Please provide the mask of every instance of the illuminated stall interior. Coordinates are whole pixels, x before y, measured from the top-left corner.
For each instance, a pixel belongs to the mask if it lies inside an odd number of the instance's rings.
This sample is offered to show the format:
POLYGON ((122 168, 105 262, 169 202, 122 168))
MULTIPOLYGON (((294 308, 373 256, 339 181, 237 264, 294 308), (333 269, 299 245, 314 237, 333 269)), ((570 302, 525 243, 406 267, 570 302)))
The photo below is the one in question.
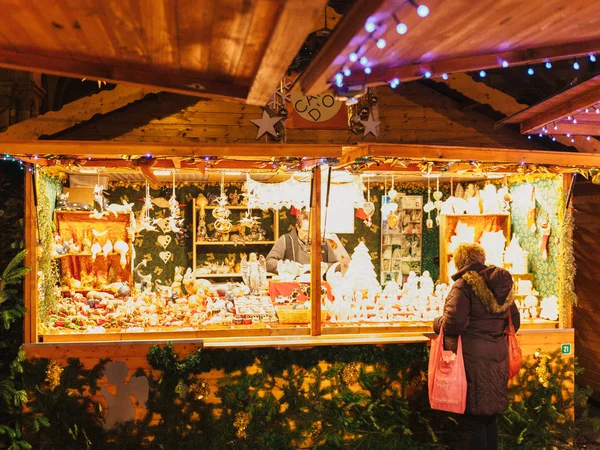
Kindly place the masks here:
POLYGON ((414 158, 401 146, 370 145, 347 149, 336 155, 337 147, 318 149, 324 158, 280 157, 140 157, 133 166, 130 160, 82 157, 37 159, 36 187, 40 236, 38 298, 34 309, 39 342, 97 340, 198 338, 219 341, 319 335, 336 339, 401 337, 420 340, 434 317, 441 315, 454 269, 451 252, 460 242, 479 242, 485 247, 489 263, 505 267, 512 272, 524 330, 565 327, 569 319, 569 262, 565 259, 571 228, 565 209, 572 173, 582 172, 592 156, 581 156, 581 166, 575 158, 563 166, 535 164, 540 152, 528 162, 516 151, 505 151, 507 163, 485 161, 497 157, 481 150, 481 160, 451 157, 414 158), (339 267, 319 268, 324 277, 312 276, 310 268, 283 261, 275 274, 267 274, 264 259, 277 239, 292 228, 298 210, 321 211, 322 223, 312 217, 311 226, 321 228, 339 260, 339 267), (310 288, 317 284, 318 295, 310 288))

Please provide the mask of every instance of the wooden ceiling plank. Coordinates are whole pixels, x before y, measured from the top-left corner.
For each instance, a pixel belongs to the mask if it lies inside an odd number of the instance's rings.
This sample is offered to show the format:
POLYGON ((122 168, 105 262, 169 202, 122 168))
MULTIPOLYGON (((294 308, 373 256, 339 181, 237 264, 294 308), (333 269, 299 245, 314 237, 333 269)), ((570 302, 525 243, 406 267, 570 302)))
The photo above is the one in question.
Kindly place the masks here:
POLYGON ((39 72, 67 77, 99 79, 116 83, 144 85, 183 95, 189 95, 210 98, 218 98, 231 101, 245 101, 248 91, 247 87, 192 78, 153 71, 143 67, 139 68, 132 65, 124 67, 98 65, 46 55, 34 55, 0 49, 0 66, 26 71, 39 72))
MULTIPOLYGON (((326 0, 305 0, 301 2, 287 0, 276 24, 249 92, 247 103, 255 105, 262 105, 266 104, 280 81, 300 49, 306 38, 314 29, 317 22, 324 12, 327 2, 326 0)), ((374 4, 378 4, 380 0, 368 0, 374 4)), ((333 34, 328 41, 332 42, 333 34)))
MULTIPOLYGON (((423 78, 425 72, 430 71, 433 77, 438 77, 444 74, 460 73, 497 68, 501 66, 502 61, 507 61, 512 66, 541 63, 550 60, 550 61, 567 58, 586 57, 591 53, 600 53, 600 39, 592 41, 573 44, 567 44, 550 47, 510 51, 494 54, 478 55, 461 58, 390 67, 374 67, 368 79, 368 84, 374 86, 388 83, 392 79, 397 78, 401 81, 409 81, 423 78)), ((345 80, 346 84, 364 83, 364 75, 354 74, 345 80)), ((331 78, 328 82, 332 82, 331 78)))
POLYGON ((145 42, 144 46, 147 50, 148 54, 153 65, 161 70, 170 69, 175 73, 179 73, 179 53, 177 35, 177 15, 176 0, 165 0, 152 3, 152 7, 140 7, 140 25, 144 31, 143 36, 145 42))
POLYGON ((495 149, 453 146, 436 146, 413 144, 366 144, 346 152, 340 161, 340 165, 352 164, 356 158, 375 157, 383 157, 432 161, 472 161, 496 163, 533 164, 555 165, 565 167, 598 167, 600 163, 600 154, 594 154, 574 152, 564 152, 529 150, 507 149, 495 149))
POLYGON ((51 39, 57 42, 57 46, 50 50, 59 51, 72 57, 84 60, 95 60, 94 55, 82 40, 78 39, 72 30, 76 29, 62 7, 62 5, 60 1, 49 2, 42 0, 32 0, 29 5, 32 20, 36 20, 41 26, 37 29, 45 39, 51 39))
POLYGON ((254 76, 257 72, 262 56, 264 53, 273 29, 265 26, 266 23, 275 24, 282 10, 283 6, 281 2, 277 0, 257 0, 251 22, 249 31, 243 47, 243 51, 236 68, 233 73, 236 84, 250 85, 254 76))
POLYGON ((520 126, 521 133, 524 134, 528 133, 547 124, 558 121, 572 114, 577 110, 592 106, 599 102, 600 102, 600 88, 596 88, 595 90, 585 93, 566 102, 558 104, 543 112, 522 122, 520 126))
POLYGON ((47 113, 18 123, 11 126, 4 132, 0 134, 0 141, 15 140, 35 140, 45 135, 50 136, 70 128, 84 121, 90 120, 95 114, 106 114, 125 106, 130 103, 141 99, 153 91, 146 88, 134 86, 118 85, 112 90, 104 90, 97 94, 77 100, 67 104, 57 111, 51 111, 47 113))
POLYGON ((101 141, 81 141, 39 140, 37 141, 6 141, 0 142, 0 148, 6 148, 1 153, 9 152, 11 155, 28 157, 36 155, 57 155, 69 157, 78 157, 82 159, 103 157, 140 156, 151 155, 158 158, 167 157, 200 157, 213 156, 231 158, 268 158, 272 157, 325 158, 338 158, 342 156, 342 145, 314 144, 309 145, 305 144, 294 145, 290 144, 237 144, 201 145, 158 143, 136 143, 101 141))
MULTIPOLYGON (((483 83, 475 81, 469 76, 465 74, 450 75, 448 80, 444 81, 449 87, 469 98, 481 104, 487 104, 497 111, 507 116, 511 115, 528 108, 528 105, 519 103, 512 97, 496 89, 490 87, 483 83)), ((593 153, 600 152, 600 142, 594 140, 588 141, 584 139, 577 140, 575 144, 571 143, 569 138, 561 136, 556 136, 557 141, 567 146, 574 146, 581 152, 593 153)))
MULTIPOLYGON (((119 59, 124 62, 143 63, 151 63, 151 56, 145 44, 144 35, 147 31, 143 29, 140 19, 141 14, 140 10, 142 6, 139 1, 133 0, 95 0, 96 10, 105 25, 105 30, 108 35, 110 40, 114 45, 119 59)), ((143 7, 150 9, 154 14, 154 9, 162 2, 146 2, 143 7)))
POLYGON ((214 13, 218 6, 216 2, 191 0, 178 1, 178 18, 179 59, 180 69, 182 74, 196 73, 208 73, 211 50, 210 46, 211 42, 212 26, 214 18, 214 13))
POLYGON ((114 44, 107 30, 108 24, 104 23, 101 16, 96 9, 95 0, 60 0, 71 18, 73 22, 73 26, 77 31, 77 35, 81 37, 87 44, 90 53, 97 55, 99 60, 106 58, 112 59, 116 58, 118 54, 114 44))
MULTIPOLYGON (((212 25, 211 44, 211 50, 209 61, 208 73, 213 76, 232 80, 243 51, 244 45, 249 32, 255 7, 253 0, 220 0, 219 6, 216 10, 212 25)), ((272 24, 262 23, 265 27, 272 28, 272 24)))

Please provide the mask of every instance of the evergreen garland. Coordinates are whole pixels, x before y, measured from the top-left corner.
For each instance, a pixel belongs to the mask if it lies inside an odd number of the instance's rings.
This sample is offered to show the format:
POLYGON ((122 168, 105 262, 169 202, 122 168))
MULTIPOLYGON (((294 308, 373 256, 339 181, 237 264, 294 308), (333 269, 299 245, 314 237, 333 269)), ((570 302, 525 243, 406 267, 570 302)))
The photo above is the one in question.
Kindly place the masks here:
MULTIPOLYGON (((31 430, 30 440, 36 448, 176 449, 334 449, 353 448, 376 449, 431 449, 454 448, 457 441, 455 418, 429 409, 426 382, 428 351, 424 344, 403 345, 319 347, 301 350, 267 348, 244 350, 200 349, 184 358, 177 357, 172 345, 151 348, 147 356, 152 369, 149 373, 138 373, 148 377, 151 386, 143 420, 122 424, 109 431, 102 429, 104 411, 87 393, 95 393, 106 360, 86 371, 77 360, 70 360, 60 378, 60 384, 52 391, 44 378, 49 367, 47 359, 27 361, 25 378, 27 391, 36 393, 27 404, 26 429, 31 430), (210 371, 224 371, 213 390, 217 401, 206 401, 210 386, 203 379, 210 371)), ((577 422, 569 415, 576 397, 562 389, 577 365, 574 359, 561 359, 559 353, 548 355, 541 353, 525 364, 517 382, 511 390, 512 403, 500 420, 501 448, 567 448, 586 426, 591 429, 600 425, 583 414, 577 422)), ((587 399, 589 392, 581 391, 577 396, 579 401, 587 399)))

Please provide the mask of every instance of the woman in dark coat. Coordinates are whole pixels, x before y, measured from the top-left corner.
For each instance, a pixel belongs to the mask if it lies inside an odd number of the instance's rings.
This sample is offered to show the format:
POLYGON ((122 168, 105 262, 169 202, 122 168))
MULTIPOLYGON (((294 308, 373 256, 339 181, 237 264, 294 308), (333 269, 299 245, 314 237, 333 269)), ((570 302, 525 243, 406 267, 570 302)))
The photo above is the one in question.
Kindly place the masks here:
POLYGON ((462 347, 467 380, 467 398, 465 414, 462 418, 462 427, 466 437, 462 442, 470 449, 484 450, 497 449, 497 430, 496 415, 507 408, 508 400, 507 388, 508 380, 508 349, 504 333, 508 320, 509 309, 515 330, 519 329, 520 321, 519 311, 513 301, 513 282, 511 274, 502 268, 485 265, 485 251, 479 244, 460 244, 454 252, 454 261, 458 272, 452 277, 455 281, 445 303, 443 316, 435 319, 433 325, 437 334, 444 325, 445 349, 456 351, 458 336, 462 336, 462 347))

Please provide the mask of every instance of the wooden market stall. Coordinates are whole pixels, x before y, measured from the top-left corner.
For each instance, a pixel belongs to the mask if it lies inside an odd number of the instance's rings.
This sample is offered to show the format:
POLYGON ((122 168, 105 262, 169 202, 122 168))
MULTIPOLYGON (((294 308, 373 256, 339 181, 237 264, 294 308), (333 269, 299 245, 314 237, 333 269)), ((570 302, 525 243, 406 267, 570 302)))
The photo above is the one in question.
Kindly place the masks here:
MULTIPOLYGON (((560 256, 565 251, 558 247, 572 241, 563 238, 562 226, 566 216, 564 202, 570 186, 568 174, 586 167, 593 166, 597 158, 595 155, 573 154, 557 154, 553 152, 524 151, 507 149, 492 151, 482 149, 401 145, 362 145, 343 148, 331 145, 310 148, 314 159, 297 159, 290 171, 298 169, 317 178, 321 176, 320 170, 310 170, 312 166, 326 158, 338 169, 333 172, 348 169, 352 172, 373 175, 363 179, 350 175, 354 179, 368 185, 370 197, 367 201, 372 201, 376 205, 382 201, 381 195, 385 196, 392 183, 386 184, 393 174, 403 197, 402 187, 405 179, 420 180, 422 202, 418 204, 418 209, 423 208, 426 200, 432 204, 431 197, 427 197, 427 191, 432 192, 432 186, 427 187, 427 180, 435 180, 439 183, 436 191, 441 192, 440 183, 444 192, 450 194, 450 189, 458 189, 460 183, 474 187, 466 177, 470 177, 476 183, 491 184, 490 180, 500 187, 515 189, 512 200, 514 208, 520 208, 518 215, 516 210, 509 216, 508 209, 496 216, 501 218, 499 229, 506 243, 501 250, 507 249, 514 233, 510 231, 518 232, 521 243, 531 251, 543 237, 542 228, 530 237, 524 235, 526 227, 522 222, 530 212, 526 202, 517 204, 518 197, 528 197, 524 193, 525 186, 529 186, 529 196, 534 195, 537 211, 538 227, 549 226, 548 233, 549 237, 547 251, 552 256, 541 259, 533 253, 530 257, 530 265, 535 273, 518 275, 519 279, 530 280, 522 285, 530 290, 522 293, 524 299, 528 295, 539 295, 536 303, 523 308, 524 313, 527 308, 537 310, 534 314, 529 313, 531 320, 531 325, 525 319, 523 329, 542 329, 547 330, 532 338, 531 346, 539 345, 540 336, 548 339, 548 329, 561 329, 568 328, 571 322, 570 304, 562 298, 564 279, 565 274, 560 256), (542 298, 553 296, 561 299, 560 316, 552 320, 538 318, 542 298), (551 270, 558 274, 558 284, 552 284, 537 278, 545 271, 551 270), (536 168, 552 160, 552 167, 542 173, 536 168), (547 185, 537 187, 532 195, 531 181, 535 184, 539 178, 539 183, 551 183, 547 185), (544 265, 547 260, 558 261, 558 265, 544 265), (477 161, 477 168, 473 167, 473 161, 477 161), (380 185, 383 177, 385 186, 380 185), (555 187, 560 189, 556 192, 552 192, 555 187), (512 224, 506 221, 510 216, 512 224), (531 258, 536 259, 535 263, 531 262, 531 258)), ((430 317, 422 312, 416 315, 403 310, 401 306, 397 305, 399 313, 371 320, 368 314, 360 315, 354 312, 344 319, 340 310, 334 315, 332 309, 322 315, 318 308, 334 308, 334 304, 319 295, 315 295, 320 289, 312 290, 312 319, 308 321, 309 315, 300 321, 307 324, 281 323, 281 317, 271 316, 269 320, 261 325, 252 322, 234 321, 235 317, 229 313, 230 319, 221 322, 217 321, 210 325, 210 314, 203 313, 203 320, 192 325, 187 319, 173 320, 173 325, 166 325, 158 319, 153 326, 132 322, 128 325, 115 325, 101 318, 95 324, 87 323, 77 323, 73 317, 69 317, 72 306, 62 305, 63 310, 57 318, 55 311, 51 314, 53 318, 50 323, 39 311, 48 311, 47 305, 40 304, 36 286, 31 280, 28 284, 28 302, 30 313, 28 322, 29 342, 74 342, 108 340, 135 340, 202 339, 205 345, 227 345, 238 346, 267 345, 280 345, 283 338, 288 345, 305 345, 309 343, 344 343, 346 338, 350 342, 377 342, 379 338, 386 342, 396 339, 403 341, 410 337, 418 341, 423 340, 422 333, 430 330, 430 317)), ((112 203, 108 207, 108 212, 95 219, 96 212, 82 212, 60 211, 60 206, 54 214, 57 226, 57 235, 52 235, 50 245, 55 246, 68 242, 76 248, 60 249, 58 254, 54 253, 55 260, 61 263, 61 279, 57 280, 62 287, 62 291, 67 297, 59 296, 69 304, 101 304, 103 309, 108 306, 104 294, 112 299, 109 308, 113 310, 121 306, 125 307, 127 298, 131 295, 141 295, 145 288, 147 293, 154 289, 161 292, 165 289, 174 286, 176 280, 167 274, 160 277, 171 282, 141 287, 140 270, 141 252, 148 250, 136 249, 136 259, 131 257, 132 241, 140 238, 140 230, 134 230, 130 228, 139 225, 147 212, 139 210, 134 224, 127 228, 129 217, 126 212, 128 196, 123 197, 123 191, 118 191, 123 204, 112 203), (82 277, 77 276, 82 267, 90 267, 90 259, 103 260, 103 253, 106 258, 114 258, 114 266, 124 271, 121 275, 117 271, 113 271, 109 279, 109 268, 105 266, 92 266, 104 274, 104 280, 98 277, 87 286, 82 277), (112 247, 101 236, 111 237, 113 232, 109 226, 107 235, 103 225, 124 219, 122 235, 115 235, 111 241, 112 247), (82 244, 84 239, 80 236, 73 241, 78 229, 89 229, 93 228, 94 236, 89 235, 91 249, 82 252, 77 246, 82 244), (126 282, 130 291, 120 296, 110 284, 126 282), (86 218, 82 228, 73 219, 86 218), (116 241, 124 242, 123 250, 118 252, 116 241), (91 291, 96 293, 86 296, 74 295, 79 292, 87 293, 91 291), (95 249, 91 242, 97 242, 95 249), (103 283, 108 287, 104 287, 97 283, 103 283), (99 223, 99 227, 92 224, 99 223)), ((196 171, 199 164, 186 158, 217 154, 216 149, 206 146, 170 146, 139 144, 128 148, 120 144, 71 142, 60 144, 62 156, 93 158, 85 165, 93 169, 96 160, 100 160, 105 167, 124 165, 117 160, 110 159, 113 152, 118 151, 120 155, 127 151, 131 156, 152 154, 163 166, 170 166, 178 177, 185 177, 186 169, 193 167, 196 171), (180 166, 179 172, 173 167, 176 160, 180 166), (161 156, 169 154, 166 159, 161 156)), ((442 210, 441 206, 432 212, 440 215, 439 248, 434 247, 434 254, 418 254, 420 259, 430 259, 413 271, 420 276, 426 269, 434 271, 434 279, 439 278, 441 282, 447 282, 447 249, 452 237, 457 234, 455 229, 462 218, 471 217, 454 211, 442 210), (439 272, 430 264, 439 257, 439 272)), ((258 176, 260 172, 260 152, 268 147, 269 154, 274 155, 274 146, 230 146, 230 150, 246 161, 240 161, 237 156, 228 157, 239 162, 228 163, 226 159, 214 162, 212 166, 206 169, 209 174, 216 169, 217 179, 221 171, 230 171, 234 168, 246 170, 250 176, 258 176), (219 170, 220 164, 223 164, 224 169, 219 170)), ((383 231, 375 233, 375 239, 368 240, 378 247, 369 249, 377 264, 376 277, 378 283, 383 284, 389 280, 398 281, 401 286, 406 283, 408 274, 415 268, 387 270, 394 278, 385 279, 385 258, 383 254, 385 246, 385 235, 383 231), (403 272, 403 277, 399 277, 399 272, 403 272)), ((43 141, 38 143, 15 143, 14 154, 25 160, 36 161, 41 164, 50 162, 38 156, 54 153, 52 148, 56 149, 57 143, 43 141), (37 160, 33 159, 38 154, 37 160)), ((437 225, 427 222, 432 218, 430 209, 426 214, 418 213, 418 228, 411 232, 426 235, 426 240, 438 234, 437 225)), ((237 244, 227 248, 241 252, 244 246, 264 256, 276 237, 271 234, 271 240, 252 242, 252 238, 240 243, 240 251, 237 244)), ((308 148, 288 145, 280 148, 281 158, 289 162, 298 155, 307 155, 308 148)), ((164 252, 159 256, 161 247, 165 251, 176 238, 176 234, 169 230, 163 236, 171 235, 172 239, 157 239, 154 258, 166 256, 164 252)), ((186 284, 178 295, 174 295, 171 289, 168 294, 180 299, 179 303, 188 307, 183 310, 189 312, 187 316, 193 316, 188 304, 190 293, 186 284)), ((276 231, 281 216, 280 212, 275 222, 271 217, 275 213, 266 209, 263 219, 276 231)), ((380 206, 372 218, 379 223, 382 230, 389 227, 380 206)), ((434 312, 433 304, 424 306, 434 315, 441 312, 440 307, 444 304, 441 296, 434 312)), ((191 211, 192 217, 186 216, 185 220, 191 222, 200 216, 200 211, 194 207, 185 211, 191 211)), ((314 195, 312 202, 314 212, 325 207, 320 204, 320 196, 314 195)), ((321 225, 314 214, 312 222, 312 233, 316 235, 321 225)), ((355 228, 359 234, 374 233, 362 223, 355 228)), ((560 331, 558 343, 572 343, 572 331, 567 342, 564 333, 560 331)), ((197 277, 219 278, 219 273, 201 272, 197 277)), ((226 270, 221 274, 226 278, 232 279, 239 274, 226 270)), ((192 232, 194 245, 201 244, 194 225, 192 232)), ((195 272, 201 264, 194 265, 190 259, 182 271, 189 267, 195 272)), ((39 207, 44 193, 39 191, 42 185, 38 184, 37 198, 39 207)), ((470 211, 475 214, 474 218, 492 214, 488 210, 481 215, 482 211, 470 211)), ((111 176, 111 171, 107 168, 104 173, 98 173, 93 177, 111 176)), ((29 201, 33 203, 32 186, 28 182, 29 201)), ((142 239, 148 239, 147 235, 156 231, 142 231, 142 239)), ((40 249, 41 252, 55 252, 54 247, 40 249)), ((281 182, 260 184, 267 186, 280 186, 281 182)), ((313 285, 321 281, 321 277, 313 277, 312 281, 313 285)), ((401 249, 402 245, 387 244, 392 248, 401 249)), ((140 206, 144 198, 138 198, 136 210, 140 206)), ((28 220, 33 224, 36 216, 32 214, 28 220)), ((228 240, 219 244, 232 244, 236 241, 228 240)), ((198 252, 205 253, 204 246, 200 246, 198 252)), ((83 308, 89 313, 95 312, 92 308, 83 308)), ((319 182, 314 189, 316 193, 321 186, 319 182)), ((190 280, 183 281, 181 276, 179 282, 184 285, 190 280)), ((275 298, 269 299, 277 309, 275 298)), ((348 242, 351 236, 347 236, 341 242, 348 242)), ((364 307, 376 308, 376 303, 364 307)), ((486 199, 476 200, 485 205, 486 199)), ((202 159, 200 164, 207 165, 206 160, 202 159)), ((352 248, 347 248, 348 253, 352 254, 352 248)), ((112 170, 124 170, 115 166, 112 170)), ((527 263, 523 272, 528 272, 527 263)), ((39 216, 40 221, 48 218, 39 216)), ((218 268, 225 270, 225 266, 221 265, 218 268)), ((207 290, 207 297, 213 296, 207 290)), ((497 231, 493 227, 487 231, 497 231)), ((168 257, 163 267, 167 267, 168 257)), ((215 300, 220 295, 215 292, 215 300)), ((352 307, 362 308, 361 304, 352 307)), ((58 165, 48 166, 56 169, 58 165)), ((187 197, 192 200, 191 196, 188 192, 187 197)), ((329 214, 335 214, 334 208, 329 214)), ((286 308, 280 307, 282 313, 286 308)), ((356 218, 353 222, 361 222, 356 218)), ((80 315, 80 320, 86 321, 80 315)), ((212 243, 208 240, 204 244, 212 243)), ((259 207, 254 206, 248 210, 259 207)), ((271 162, 273 157, 269 156, 271 162)))

